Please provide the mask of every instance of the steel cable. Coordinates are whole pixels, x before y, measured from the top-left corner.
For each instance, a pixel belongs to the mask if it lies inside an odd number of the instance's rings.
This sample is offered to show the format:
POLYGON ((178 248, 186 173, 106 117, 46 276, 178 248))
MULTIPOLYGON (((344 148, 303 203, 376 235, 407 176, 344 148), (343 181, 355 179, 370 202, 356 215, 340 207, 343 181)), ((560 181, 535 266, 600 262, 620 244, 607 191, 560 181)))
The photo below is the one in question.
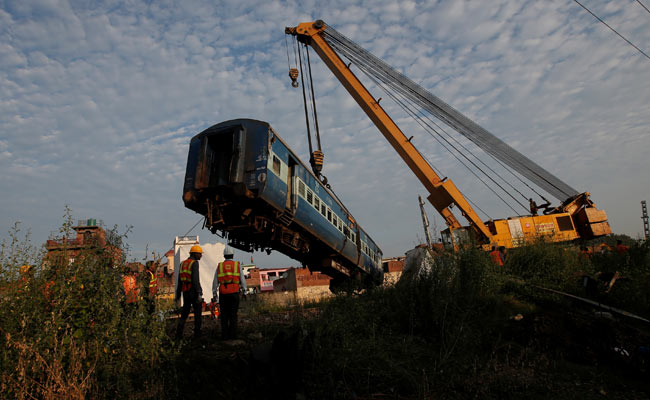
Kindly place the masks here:
POLYGON ((404 87, 403 92, 408 93, 408 97, 434 116, 466 137, 482 149, 503 162, 547 192, 561 200, 577 195, 577 191, 490 133, 414 82, 330 27, 326 27, 324 36, 330 45, 348 54, 352 53, 366 63, 370 63, 404 87))

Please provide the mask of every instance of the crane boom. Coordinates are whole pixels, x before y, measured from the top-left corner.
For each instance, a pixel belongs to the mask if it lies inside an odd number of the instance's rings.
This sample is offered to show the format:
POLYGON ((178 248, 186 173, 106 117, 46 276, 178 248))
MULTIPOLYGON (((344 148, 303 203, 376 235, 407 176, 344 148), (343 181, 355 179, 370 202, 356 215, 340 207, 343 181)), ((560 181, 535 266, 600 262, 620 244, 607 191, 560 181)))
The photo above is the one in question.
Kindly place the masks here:
POLYGON ((430 194, 427 198, 438 212, 442 215, 450 229, 459 229, 463 227, 449 208, 454 205, 459 209, 477 235, 489 241, 491 235, 488 228, 479 217, 466 199, 451 180, 447 178, 440 178, 434 170, 371 94, 356 76, 324 39, 322 33, 325 29, 325 23, 319 20, 315 22, 303 23, 293 28, 286 28, 285 33, 297 36, 299 41, 311 46, 385 137, 425 187, 430 194))
POLYGON ((530 239, 545 235, 552 241, 567 241, 577 239, 586 239, 610 234, 611 230, 605 212, 596 208, 588 192, 580 193, 479 126, 445 103, 332 29, 327 27, 321 19, 285 28, 285 33, 296 37, 298 41, 312 47, 414 173, 429 193, 428 200, 443 217, 449 229, 442 232, 444 241, 455 246, 455 236, 462 240, 470 232, 474 239, 484 247, 491 245, 510 247, 515 247, 530 239), (380 72, 382 76, 397 75, 395 88, 410 97, 418 105, 466 136, 484 150, 502 161, 549 193, 563 201, 558 207, 546 209, 543 215, 537 215, 537 207, 531 199, 531 215, 492 220, 484 223, 454 183, 446 177, 441 178, 406 136, 378 102, 366 88, 340 57, 335 48, 352 60, 360 61, 364 66, 380 72), (462 226, 450 209, 455 206, 469 222, 469 227, 462 226))

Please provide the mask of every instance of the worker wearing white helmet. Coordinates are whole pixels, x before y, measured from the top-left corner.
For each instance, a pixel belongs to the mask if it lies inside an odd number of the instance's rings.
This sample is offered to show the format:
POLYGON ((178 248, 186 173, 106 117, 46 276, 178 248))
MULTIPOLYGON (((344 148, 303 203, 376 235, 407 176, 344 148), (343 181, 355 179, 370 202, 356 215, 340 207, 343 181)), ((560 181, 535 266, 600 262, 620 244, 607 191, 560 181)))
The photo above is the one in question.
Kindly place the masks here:
POLYGON ((202 248, 198 245, 194 245, 190 250, 190 257, 181 263, 175 295, 175 299, 179 299, 182 293, 183 299, 183 303, 180 320, 177 326, 176 339, 181 339, 183 332, 185 322, 190 312, 190 308, 193 308, 194 314, 194 338, 200 337, 201 331, 201 326, 203 295, 199 277, 199 261, 202 256, 202 248))
POLYGON ((219 302, 220 308, 220 313, 221 335, 223 340, 236 339, 237 335, 237 314, 239 306, 239 293, 242 288, 245 298, 247 288, 245 278, 239 262, 233 260, 234 252, 230 246, 226 246, 224 250, 224 261, 219 263, 214 275, 212 288, 213 296, 213 301, 219 302))

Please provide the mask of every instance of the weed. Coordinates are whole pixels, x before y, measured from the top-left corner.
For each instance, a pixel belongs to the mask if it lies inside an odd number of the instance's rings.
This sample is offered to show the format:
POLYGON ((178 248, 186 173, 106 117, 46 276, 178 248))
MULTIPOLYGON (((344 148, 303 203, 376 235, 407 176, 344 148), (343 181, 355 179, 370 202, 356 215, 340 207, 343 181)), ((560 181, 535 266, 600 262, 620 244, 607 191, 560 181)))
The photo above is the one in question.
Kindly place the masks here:
MULTIPOLYGON (((162 321, 148 314, 142 303, 128 309, 118 300, 122 297, 121 278, 126 250, 122 243, 125 236, 112 231, 106 246, 88 246, 74 252, 62 240, 63 246, 57 257, 46 257, 29 244, 28 236, 20 241, 18 225, 10 232, 11 242, 2 244, 0 259, 2 282, 0 301, 0 320, 4 321, 0 329, 0 398, 116 398, 129 397, 135 391, 154 393, 160 385, 156 381, 162 378, 160 364, 169 356, 162 321), (21 266, 27 264, 33 266, 29 272, 21 271, 21 266)), ((67 217, 60 232, 70 238, 72 224, 69 210, 65 210, 67 217)))

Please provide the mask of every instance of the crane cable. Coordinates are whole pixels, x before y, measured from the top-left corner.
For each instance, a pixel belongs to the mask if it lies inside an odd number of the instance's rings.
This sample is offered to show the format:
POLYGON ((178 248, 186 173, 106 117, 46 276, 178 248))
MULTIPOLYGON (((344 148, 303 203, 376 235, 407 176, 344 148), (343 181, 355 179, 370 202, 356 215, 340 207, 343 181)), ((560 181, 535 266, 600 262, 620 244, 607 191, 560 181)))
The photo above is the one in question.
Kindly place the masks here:
MULTIPOLYGON (((343 55, 352 60, 363 70, 365 68, 371 71, 378 76, 385 82, 397 91, 401 92, 404 97, 409 99, 410 102, 419 104, 422 108, 427 109, 421 98, 413 96, 412 93, 405 88, 401 81, 396 79, 383 68, 374 62, 376 58, 364 50, 358 51, 358 47, 352 48, 335 37, 333 38, 328 37, 330 44, 343 55), (364 52, 375 58, 365 57, 359 57, 359 54, 364 54, 364 52)), ((428 118, 435 125, 453 140, 496 175, 516 192, 526 199, 528 198, 507 180, 468 149, 435 122, 428 118)), ((502 162, 490 152, 485 152, 518 180, 546 201, 547 201, 541 194, 524 181, 502 162)), ((527 209, 525 205, 513 198, 525 211, 527 209)), ((502 188, 510 197, 514 197, 509 192, 502 188)), ((501 142, 504 147, 508 147, 499 140, 495 138, 497 142, 501 142)), ((522 159, 527 160, 529 163, 534 164, 521 155, 522 159)), ((509 156, 503 151, 501 151, 502 155, 509 156)), ((515 150, 511 149, 514 153, 518 153, 515 150)), ((487 173, 486 176, 493 180, 487 173)), ((429 134, 433 136, 430 131, 429 129, 429 134)), ((460 150, 456 149, 461 154, 460 150)))
POLYGON ((413 81, 329 26, 325 27, 323 34, 324 39, 333 46, 337 46, 337 42, 346 44, 356 54, 362 55, 383 71, 388 74, 407 90, 408 96, 430 113, 469 139, 485 151, 493 154, 538 186, 558 199, 562 200, 579 194, 576 190, 543 168, 449 105, 413 81))
MULTIPOLYGON (((433 135, 430 135, 464 166, 480 181, 514 212, 518 212, 506 201, 502 197, 468 166, 453 152, 446 146, 454 146, 441 136, 441 137, 447 144, 441 142, 439 138, 433 135)), ((390 97, 397 103, 401 105, 404 110, 416 120, 416 122, 426 130, 427 128, 422 124, 425 124, 420 117, 419 119, 415 112, 396 97, 392 92, 388 90, 371 75, 362 69, 363 73, 378 86, 382 88, 387 94, 390 97)), ((429 159, 425 156, 416 148, 414 149, 424 158, 427 163, 438 175, 443 175, 438 172, 429 159)), ((466 196, 465 196, 470 203, 477 209, 479 210, 490 219, 493 219, 489 214, 480 208, 477 204, 473 202, 466 196)), ((507 193, 497 182, 494 183, 507 193)), ((462 152, 456 151, 463 156, 462 152)), ((348 58, 352 61, 354 59, 348 58)), ((484 174, 489 177, 485 172, 484 174)))
MULTIPOLYGON (((489 185, 471 168, 458 157, 455 153, 450 150, 447 146, 454 148, 460 155, 465 155, 460 152, 450 143, 443 137, 437 137, 429 132, 432 137, 467 169, 471 173, 480 181, 507 206, 514 212, 518 212, 489 185), (446 144, 441 141, 441 139, 446 142, 446 144)), ((377 81, 374 78, 367 75, 375 84, 383 89, 387 94, 390 97, 406 112, 424 129, 427 130, 426 123, 409 107, 393 93, 389 91, 385 88, 377 81)), ((472 202, 469 202, 482 212, 490 219, 492 219, 490 215, 472 202)), ((416 148, 416 150, 427 162, 431 167, 433 169, 431 162, 416 148)), ((485 174, 479 167, 476 168, 485 174)), ((502 190, 503 188, 495 182, 502 190)))
POLYGON ((298 57, 300 68, 300 75, 302 86, 303 101, 309 148, 310 157, 309 161, 313 172, 323 185, 329 187, 328 180, 322 173, 324 157, 321 146, 321 142, 317 114, 315 94, 308 46, 304 45, 306 54, 305 58, 307 63, 307 70, 309 74, 309 85, 305 85, 302 49, 298 43, 298 57), (311 125, 309 117, 309 109, 311 110, 314 126, 315 134, 317 142, 317 149, 315 150, 312 142, 311 125), (306 101, 308 97, 310 98, 310 102, 306 101), (309 90, 309 96, 307 94, 309 90))
MULTIPOLYGON (((527 207, 515 198, 500 184, 496 181, 479 166, 426 122, 413 110, 414 106, 413 101, 407 97, 402 93, 401 95, 404 100, 399 100, 386 86, 388 85, 394 88, 396 92, 401 92, 398 87, 379 72, 372 72, 373 65, 362 62, 356 57, 356 53, 351 54, 346 51, 344 53, 349 60, 355 62, 360 68, 362 72, 386 93, 408 113, 424 129, 491 191, 507 206, 514 212, 518 212, 506 201, 471 168, 458 157, 449 147, 452 148, 508 195, 526 211, 527 207), (378 82, 379 79, 386 84, 383 85, 378 82), (411 105, 410 107, 405 104, 407 100, 411 105), (432 131, 437 134, 439 138, 434 135, 432 131), (447 145, 441 142, 441 140, 445 141, 447 145)), ((526 197, 486 164, 454 138, 445 131, 447 135, 492 171, 521 195, 525 200, 526 197)), ((428 118, 431 122, 435 123, 428 118)))
MULTIPOLYGON (((311 155, 313 151, 311 136, 311 130, 310 126, 306 94, 304 80, 304 76, 302 60, 301 52, 298 50, 298 54, 300 69, 300 77, 302 85, 302 91, 305 117, 307 132, 309 151, 311 155)), ((311 158, 310 161, 311 163, 311 158)), ((312 167, 313 169, 313 164, 312 167)))

